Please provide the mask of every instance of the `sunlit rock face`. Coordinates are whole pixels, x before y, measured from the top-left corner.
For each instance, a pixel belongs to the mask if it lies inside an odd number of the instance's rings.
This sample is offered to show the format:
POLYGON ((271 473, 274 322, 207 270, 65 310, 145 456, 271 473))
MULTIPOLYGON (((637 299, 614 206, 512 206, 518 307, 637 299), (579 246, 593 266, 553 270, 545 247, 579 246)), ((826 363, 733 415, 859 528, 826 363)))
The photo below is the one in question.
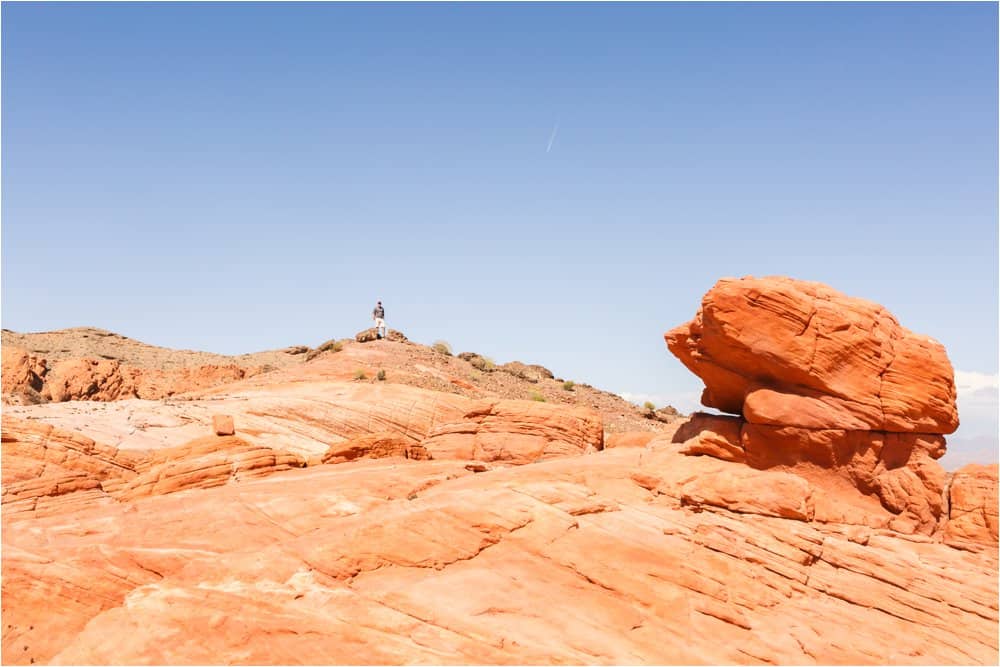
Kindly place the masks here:
MULTIPOLYGON (((2 416, 2 656, 7 664, 997 664, 997 466, 970 466, 948 476, 936 463, 949 422, 950 370, 920 368, 937 388, 919 389, 911 371, 910 389, 923 413, 891 393, 840 392, 850 378, 809 383, 784 379, 780 340, 739 343, 763 356, 770 375, 726 367, 728 386, 712 376, 725 346, 714 346, 706 382, 734 415, 697 414, 662 431, 608 434, 600 413, 586 405, 461 395, 446 381, 442 391, 381 381, 349 381, 360 360, 387 354, 394 341, 367 343, 294 368, 287 374, 264 374, 162 400, 78 401, 18 406, 2 416)), ((696 367, 707 362, 690 327, 668 336, 696 367)), ((44 369, 25 358, 10 368, 29 387, 44 369)), ((816 314, 802 322, 804 332, 833 318, 816 314)), ((399 377, 411 368, 400 364, 388 376, 399 377)))
POLYGON ((837 472, 863 492, 877 495, 884 506, 898 516, 897 528, 931 534, 946 514, 945 472, 934 462, 946 452, 944 435, 958 428, 954 373, 942 344, 906 329, 881 305, 842 294, 822 284, 781 277, 722 279, 706 294, 693 320, 664 334, 669 350, 706 383, 702 398, 704 405, 740 416, 731 457, 757 468, 809 465, 837 472))

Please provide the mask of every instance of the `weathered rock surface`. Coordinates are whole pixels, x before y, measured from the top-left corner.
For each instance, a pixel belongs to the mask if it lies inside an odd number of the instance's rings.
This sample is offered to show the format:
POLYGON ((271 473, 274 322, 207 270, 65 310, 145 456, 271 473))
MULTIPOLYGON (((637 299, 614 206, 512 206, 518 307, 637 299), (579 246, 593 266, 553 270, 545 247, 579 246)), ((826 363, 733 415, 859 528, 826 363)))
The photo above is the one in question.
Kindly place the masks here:
POLYGON ((587 408, 559 406, 536 402, 503 400, 477 402, 466 409, 460 420, 455 420, 432 429, 422 444, 435 459, 444 458, 474 459, 484 461, 501 461, 520 464, 556 457, 578 454, 603 449, 603 426, 599 414, 587 408))
MULTIPOLYGON (((386 382, 348 382, 353 369, 379 368, 395 344, 354 345, 289 370, 159 401, 131 400, 11 406, 3 412, 2 649, 5 664, 997 664, 998 658, 997 466, 970 466, 948 476, 934 460, 943 453, 947 411, 928 389, 920 413, 901 408, 903 390, 888 393, 893 424, 911 424, 910 430, 869 429, 871 395, 836 395, 832 378, 801 384, 770 337, 785 330, 762 322, 756 342, 737 334, 736 357, 792 371, 744 383, 737 417, 701 414, 648 433, 605 433, 601 413, 575 405, 461 396, 454 377, 422 361, 412 372, 440 376, 441 392, 386 382), (232 417, 235 435, 221 435, 213 417, 232 417)), ((869 364, 828 350, 805 375, 869 364)), ((816 304, 803 335, 817 322, 828 337, 842 335, 834 316, 816 304)), ((892 362, 895 383, 916 397, 918 373, 892 362)), ((12 360, 10 375, 31 386, 34 361, 12 360)), ((752 307, 787 308, 792 297, 756 296, 752 307)), ((725 306, 722 330, 731 335, 736 307, 725 306)), ((720 397, 738 384, 717 387, 712 365, 707 382, 720 397)), ((871 363, 872 344, 857 338, 856 347, 871 363)), ((898 346, 883 312, 878 330, 898 346)), ((701 334, 682 345, 695 360, 701 334)), ((943 370, 920 367, 933 385, 943 370)), ((844 319, 864 321, 850 306, 844 319)))
POLYGON ((175 368, 167 371, 129 366, 116 360, 87 358, 65 359, 50 363, 19 348, 5 346, 2 351, 3 365, 3 394, 24 403, 59 402, 82 400, 111 401, 127 398, 157 399, 237 381, 260 372, 259 368, 248 369, 235 364, 221 366, 213 365, 175 368))
POLYGON ((608 434, 605 443, 605 448, 626 447, 644 447, 657 436, 657 433, 652 431, 630 431, 628 432, 608 434))
MULTIPOLYGON (((881 305, 846 296, 823 285, 784 278, 721 279, 705 296, 695 319, 665 334, 669 349, 706 383, 701 401, 707 406, 742 415, 740 419, 712 421, 701 436, 685 446, 686 453, 710 455, 760 468, 820 468, 837 474, 864 493, 878 497, 882 505, 898 516, 894 527, 904 532, 934 533, 946 514, 944 506, 945 473, 935 461, 945 453, 944 435, 958 427, 953 370, 941 344, 903 328, 881 305)), ((688 440, 693 423, 678 441, 688 440)))
POLYGON ((2 350, 2 381, 4 394, 15 393, 27 398, 29 403, 36 403, 40 401, 40 394, 44 385, 44 377, 47 372, 45 360, 29 354, 26 350, 12 346, 4 346, 2 350))
POLYGON ((233 417, 229 415, 221 415, 217 414, 212 416, 212 423, 215 434, 219 436, 229 436, 235 434, 235 427, 233 417))
POLYGON ((603 428, 600 416, 588 409, 523 401, 479 401, 399 385, 322 382, 258 387, 231 394, 212 393, 160 408, 158 416, 136 409, 128 400, 111 404, 79 403, 68 413, 59 405, 33 406, 37 415, 51 424, 4 415, 4 512, 48 514, 61 503, 83 502, 82 496, 66 495, 75 490, 91 490, 86 502, 128 498, 215 486, 304 465, 345 462, 361 458, 454 459, 521 464, 556 456, 579 455, 602 448, 603 428), (240 424, 239 435, 233 436, 234 415, 240 424), (99 442, 80 432, 94 433, 99 442))
POLYGON ((304 467, 305 463, 301 458, 291 453, 249 444, 240 438, 231 436, 208 436, 175 448, 168 448, 148 453, 135 467, 136 474, 112 494, 118 500, 130 500, 144 496, 168 494, 190 489, 207 488, 245 480, 292 468, 304 467))
POLYGON ((341 463, 362 458, 378 458, 399 457, 418 460, 427 460, 431 458, 425 447, 403 436, 391 432, 359 436, 330 446, 329 450, 322 456, 321 463, 341 463))
POLYGON ((78 404, 71 413, 56 406, 33 406, 33 415, 62 428, 84 430, 104 442, 117 442, 119 447, 132 449, 179 446, 213 431, 213 417, 221 412, 239 423, 239 436, 250 444, 291 452, 308 461, 324 458, 334 444, 373 434, 393 435, 415 445, 422 445, 432 458, 457 458, 518 463, 569 453, 579 454, 603 447, 602 417, 589 408, 512 400, 473 400, 462 396, 385 383, 325 382, 297 382, 230 389, 225 387, 187 395, 184 400, 157 409, 158 424, 149 427, 151 414, 123 401, 108 405, 78 404))
POLYGON ((4 517, 3 656, 10 664, 129 664, 461 663, 491 664, 840 663, 995 663, 997 659, 997 562, 995 549, 973 552, 879 527, 814 520, 828 492, 797 475, 686 455, 662 438, 643 448, 626 448, 474 473, 459 461, 384 459, 288 470, 221 486, 88 507, 46 518, 4 517))
POLYGON ((960 469, 952 475, 948 489, 949 518, 944 530, 944 538, 947 543, 959 545, 974 542, 990 544, 996 544, 998 540, 998 464, 984 465, 971 464, 960 469))
POLYGON ((58 512, 73 506, 86 506, 108 500, 108 493, 119 489, 136 475, 136 469, 145 456, 98 443, 82 433, 56 428, 48 424, 14 418, 4 415, 2 421, 2 457, 0 461, 3 471, 2 506, 4 519, 24 514, 39 516, 58 512))
MULTIPOLYGON (((357 333, 355 336, 355 340, 360 343, 372 342, 378 340, 378 330, 373 327, 357 333)), ((386 328, 386 332, 385 339, 394 342, 408 342, 407 338, 401 331, 386 328)))
POLYGON ((943 347, 938 342, 905 329, 883 306, 842 294, 822 284, 776 277, 764 278, 722 279, 706 294, 696 318, 664 335, 670 350, 707 385, 702 398, 704 405, 744 416, 749 422, 809 428, 948 434, 958 427, 953 370, 943 347))

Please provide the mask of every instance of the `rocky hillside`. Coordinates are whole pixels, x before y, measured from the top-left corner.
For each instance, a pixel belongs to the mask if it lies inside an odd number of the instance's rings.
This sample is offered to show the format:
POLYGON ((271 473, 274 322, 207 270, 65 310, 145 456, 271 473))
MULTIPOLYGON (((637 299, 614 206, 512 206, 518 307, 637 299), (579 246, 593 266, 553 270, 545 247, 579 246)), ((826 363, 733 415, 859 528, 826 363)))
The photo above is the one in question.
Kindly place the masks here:
POLYGON ((941 346, 904 328, 882 309, 817 285, 784 279, 720 280, 692 321, 665 334, 670 349, 706 382, 705 402, 732 416, 698 414, 673 424, 610 433, 600 393, 570 392, 537 368, 516 368, 535 381, 401 340, 332 344, 306 361, 157 400, 68 401, 5 407, 3 418, 3 661, 10 664, 555 664, 997 664, 998 656, 997 466, 969 466, 949 475, 936 463, 956 422, 952 369, 941 346), (545 402, 501 394, 523 390, 541 393, 545 402))
POLYGON ((108 360, 143 369, 169 371, 174 369, 213 365, 218 366, 238 365, 248 367, 280 367, 300 361, 299 355, 310 350, 305 346, 294 346, 282 349, 233 356, 188 350, 178 350, 151 345, 116 333, 93 327, 79 327, 48 332, 20 333, 6 329, 2 329, 2 347, 19 348, 35 357, 46 359, 53 362, 83 358, 108 360))
MULTIPOLYGON (((590 407, 601 413, 608 433, 635 431, 658 432, 675 428, 680 415, 668 405, 653 414, 607 391, 553 376, 545 367, 516 361, 500 364, 470 351, 453 356, 447 348, 426 346, 409 341, 401 332, 390 331, 389 340, 374 340, 374 329, 360 332, 354 338, 334 339, 313 347, 301 346, 234 356, 155 347, 98 329, 82 328, 34 334, 3 333, 3 400, 5 404, 20 405, 74 401, 115 401, 133 398, 156 400, 183 397, 192 392, 224 386, 260 376, 239 386, 261 386, 287 382, 333 380, 406 385, 474 398, 518 399, 590 407)), ((55 411, 78 412, 80 406, 68 405, 55 411)))

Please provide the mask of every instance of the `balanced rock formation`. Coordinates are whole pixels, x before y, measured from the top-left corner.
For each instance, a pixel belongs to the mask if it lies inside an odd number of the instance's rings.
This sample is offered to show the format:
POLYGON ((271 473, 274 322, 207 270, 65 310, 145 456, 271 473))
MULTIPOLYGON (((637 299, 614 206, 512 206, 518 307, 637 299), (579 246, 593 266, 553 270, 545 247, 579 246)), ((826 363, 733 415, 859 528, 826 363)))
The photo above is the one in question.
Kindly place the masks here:
POLYGON ((780 278, 721 279, 705 296, 695 319, 665 334, 668 347, 688 368, 706 382, 702 404, 730 413, 743 414, 750 423, 818 429, 867 430, 908 433, 947 434, 958 428, 953 371, 942 344, 904 328, 880 305, 844 295, 822 284, 780 278))
POLYGON ((898 529, 931 533, 944 513, 945 472, 934 461, 945 453, 944 435, 958 428, 953 371, 943 347, 936 341, 903 328, 889 312, 875 303, 843 295, 824 285, 785 278, 722 279, 705 295, 695 319, 664 334, 669 350, 705 382, 702 404, 742 416, 718 428, 711 428, 704 444, 692 444, 688 453, 715 455, 759 468, 805 465, 838 472, 864 493, 877 494, 883 505, 899 517, 898 529))

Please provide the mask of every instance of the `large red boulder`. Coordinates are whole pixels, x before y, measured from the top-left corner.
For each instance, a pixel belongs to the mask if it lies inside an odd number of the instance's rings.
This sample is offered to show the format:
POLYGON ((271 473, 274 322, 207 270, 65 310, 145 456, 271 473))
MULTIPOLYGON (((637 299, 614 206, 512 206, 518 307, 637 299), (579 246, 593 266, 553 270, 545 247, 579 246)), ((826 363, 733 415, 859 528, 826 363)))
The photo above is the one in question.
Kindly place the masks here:
POLYGON ((864 493, 876 496, 884 507, 899 517, 894 527, 905 532, 933 532, 947 512, 943 499, 947 476, 935 461, 945 453, 944 436, 958 427, 954 373, 942 344, 906 329, 881 305, 841 294, 825 285, 780 277, 760 278, 722 279, 705 295, 695 319, 664 334, 669 349, 706 384, 701 400, 706 406, 740 415, 740 419, 706 426, 694 433, 685 428, 677 440, 694 439, 683 448, 688 454, 706 454, 763 469, 776 467, 831 471, 864 493), (721 437, 717 425, 724 425, 729 436, 721 437))
POLYGON ((904 328, 884 307, 866 300, 850 297, 821 284, 780 277, 750 278, 721 280, 705 295, 695 319, 664 334, 669 349, 707 385, 701 400, 706 406, 744 416, 749 422, 817 428, 948 434, 958 427, 954 373, 942 344, 904 328))

